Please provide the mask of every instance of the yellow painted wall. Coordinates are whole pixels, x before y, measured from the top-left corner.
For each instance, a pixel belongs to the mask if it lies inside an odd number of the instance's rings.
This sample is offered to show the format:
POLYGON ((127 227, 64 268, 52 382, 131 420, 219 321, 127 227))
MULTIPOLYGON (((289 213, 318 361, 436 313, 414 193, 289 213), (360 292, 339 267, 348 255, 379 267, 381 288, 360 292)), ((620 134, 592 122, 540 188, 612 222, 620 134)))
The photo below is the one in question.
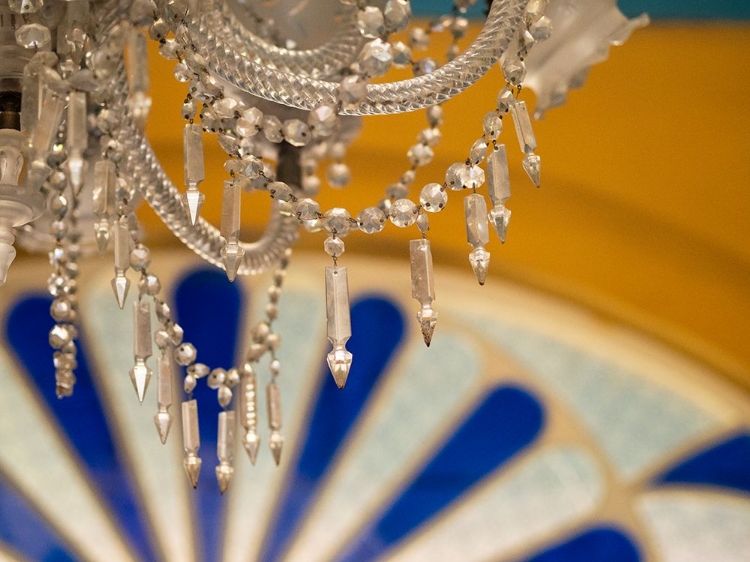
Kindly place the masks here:
MULTIPOLYGON (((710 362, 750 388, 750 139, 750 24, 661 24, 636 32, 624 47, 613 48, 609 61, 592 69, 585 87, 572 93, 566 106, 550 111, 544 121, 535 124, 543 173, 542 189, 536 191, 523 173, 513 130, 507 130, 503 137, 509 148, 514 193, 508 205, 513 212, 508 242, 502 247, 492 240, 492 276, 510 276, 575 299, 617 319, 631 322, 710 362)), ((352 149, 353 182, 345 193, 327 191, 319 198, 326 209, 341 200, 352 210, 376 203, 386 187, 407 168, 405 152, 425 122, 421 114, 368 119, 359 143, 352 149)), ((471 143, 481 134, 480 116, 494 108, 495 95, 500 86, 500 71, 494 71, 464 96, 447 104, 444 137, 433 164, 419 172, 414 190, 431 181, 442 181, 445 167, 466 157, 471 143)), ((171 77, 172 63, 154 57, 153 114, 148 130, 156 149, 178 185, 182 181, 180 104, 186 89, 171 77)), ((445 213, 431 216, 436 263, 468 268, 461 195, 452 193, 445 213)), ((407 256, 405 241, 418 235, 416 229, 400 230, 388 224, 385 232, 374 237, 358 233, 347 238, 347 250, 407 256)), ((207 212, 218 225, 221 180, 219 149, 213 149, 215 178, 204 184, 211 200, 207 212)), ((249 197, 242 214, 258 229, 263 222, 268 203, 249 197)), ((323 234, 303 236, 302 247, 322 248, 323 234)), ((152 222, 149 229, 153 236, 162 228, 152 222)), ((481 288, 466 287, 481 299, 481 288)), ((524 93, 533 107, 531 92, 524 93)))

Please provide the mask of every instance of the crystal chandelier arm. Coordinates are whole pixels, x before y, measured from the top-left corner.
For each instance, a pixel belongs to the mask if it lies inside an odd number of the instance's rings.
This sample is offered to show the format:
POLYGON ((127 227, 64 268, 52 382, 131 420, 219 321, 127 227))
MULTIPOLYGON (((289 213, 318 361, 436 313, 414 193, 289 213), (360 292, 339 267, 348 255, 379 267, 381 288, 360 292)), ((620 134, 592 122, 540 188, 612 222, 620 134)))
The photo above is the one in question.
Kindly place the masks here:
POLYGON ((327 43, 313 49, 293 50, 276 46, 253 33, 245 27, 226 2, 209 1, 197 20, 191 22, 191 30, 198 33, 201 41, 205 41, 209 44, 222 43, 229 47, 231 53, 242 53, 259 64, 269 66, 288 73, 320 78, 336 74, 353 62, 363 42, 362 36, 357 26, 356 9, 343 5, 343 22, 337 26, 336 31, 327 43))
MULTIPOLYGON (((449 99, 463 91, 479 79, 502 55, 510 43, 523 13, 528 0, 494 0, 487 19, 480 33, 468 49, 454 60, 433 72, 420 77, 384 84, 369 84, 367 101, 352 109, 341 110, 343 114, 360 115, 401 113, 431 106, 449 99)), ((246 92, 274 102, 308 111, 322 104, 337 104, 338 83, 288 73, 266 67, 246 58, 236 56, 233 48, 218 35, 213 35, 205 22, 193 22, 191 32, 199 52, 208 62, 211 71, 246 92)))
MULTIPOLYGON (((195 225, 191 227, 180 199, 180 193, 167 176, 146 139, 130 123, 124 129, 126 135, 130 135, 127 150, 128 155, 123 172, 166 225, 183 243, 206 261, 220 268, 224 268, 220 252, 224 244, 219 230, 204 219, 199 219, 195 225)), ((240 243, 245 253, 238 271, 239 275, 254 275, 269 270, 279 263, 285 252, 297 240, 299 224, 295 216, 284 216, 279 211, 277 202, 271 212, 271 218, 262 237, 258 241, 250 243, 240 243)))

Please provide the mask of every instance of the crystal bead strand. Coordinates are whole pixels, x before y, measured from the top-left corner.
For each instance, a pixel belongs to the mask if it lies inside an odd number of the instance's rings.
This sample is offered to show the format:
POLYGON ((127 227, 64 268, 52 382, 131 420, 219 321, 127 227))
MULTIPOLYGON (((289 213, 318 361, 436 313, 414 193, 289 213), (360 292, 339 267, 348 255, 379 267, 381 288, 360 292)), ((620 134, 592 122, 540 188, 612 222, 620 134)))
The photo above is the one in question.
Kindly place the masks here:
POLYGON ((257 378, 251 362, 247 361, 242 365, 241 378, 241 385, 240 402, 239 406, 241 418, 241 423, 245 432, 242 442, 250 460, 251 464, 255 465, 260 444, 260 437, 258 433, 258 401, 257 378))

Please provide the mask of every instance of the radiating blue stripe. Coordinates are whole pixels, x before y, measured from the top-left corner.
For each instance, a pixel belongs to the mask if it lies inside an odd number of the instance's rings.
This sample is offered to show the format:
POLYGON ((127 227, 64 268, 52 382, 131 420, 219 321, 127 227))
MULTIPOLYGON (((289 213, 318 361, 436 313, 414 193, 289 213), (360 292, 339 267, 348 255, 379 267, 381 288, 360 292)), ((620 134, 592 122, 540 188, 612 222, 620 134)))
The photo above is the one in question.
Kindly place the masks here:
POLYGON ((637 546, 626 534, 615 528, 602 527, 589 530, 561 544, 556 545, 530 558, 525 562, 639 562, 641 558, 637 546))
POLYGON ((340 446, 360 415, 375 386, 402 340, 404 333, 404 320, 402 312, 392 302, 381 296, 368 296, 357 299, 351 308, 352 336, 346 347, 353 353, 353 363, 347 383, 343 391, 337 388, 325 362, 320 375, 322 383, 311 415, 307 417, 310 421, 295 461, 292 465, 269 529, 260 559, 269 562, 280 558, 310 506, 311 502, 340 446))
POLYGON ((544 412, 539 402, 526 391, 516 387, 506 386, 492 390, 417 474, 381 516, 360 534, 347 548, 339 559, 342 562, 359 562, 376 559, 414 530, 437 514, 532 442, 540 433, 544 420, 544 412))
MULTIPOLYGON (((87 358, 85 336, 85 327, 79 327, 81 336, 78 342, 77 368, 75 372, 77 380, 72 397, 60 400, 56 396, 52 351, 48 342, 48 334, 54 324, 49 314, 51 296, 26 296, 11 307, 6 323, 7 340, 54 416, 85 464, 103 502, 109 506, 121 525, 135 550, 145 560, 156 560, 146 525, 145 518, 140 511, 127 465, 121 461, 114 443, 112 433, 115 428, 106 415, 94 384, 87 358)), ((106 373, 106 376, 129 376, 127 372, 119 373, 106 373)), ((132 317, 123 311, 123 321, 130 322, 132 317)), ((123 399, 137 399, 134 394, 123 399)))
POLYGON ((709 485, 732 488, 746 492, 750 492, 750 433, 743 433, 712 446, 710 449, 701 452, 682 462, 654 480, 658 484, 672 483, 709 485))
MULTIPOLYGON (((235 366, 241 313, 249 308, 249 298, 245 298, 240 283, 230 283, 222 270, 202 268, 189 273, 175 286, 174 303, 177 320, 184 330, 185 341, 193 344, 197 350, 197 361, 214 368, 228 369, 235 366)), ((195 491, 197 519, 195 528, 201 530, 200 536, 196 538, 196 551, 202 552, 202 560, 221 560, 222 530, 225 516, 226 498, 220 494, 215 472, 218 461, 216 454, 218 415, 222 410, 217 401, 217 391, 208 388, 204 380, 200 380, 193 395, 198 401, 201 444, 200 453, 203 463, 198 487, 195 491)))
POLYGON ((50 562, 75 562, 75 557, 71 555, 63 541, 58 535, 38 513, 10 484, 0 477, 0 541, 12 546, 14 550, 30 560, 50 562))
MULTIPOLYGON (((617 4, 623 13, 632 18, 646 11, 654 20, 663 19, 681 19, 685 20, 710 19, 745 20, 750 19, 750 3, 746 0, 620 0, 617 4)), ((415 15, 425 17, 438 15, 450 12, 452 4, 450 0, 411 0, 412 8, 415 15)), ((485 13, 487 4, 486 0, 478 0, 475 6, 469 10, 468 15, 475 18, 480 17, 485 13)))

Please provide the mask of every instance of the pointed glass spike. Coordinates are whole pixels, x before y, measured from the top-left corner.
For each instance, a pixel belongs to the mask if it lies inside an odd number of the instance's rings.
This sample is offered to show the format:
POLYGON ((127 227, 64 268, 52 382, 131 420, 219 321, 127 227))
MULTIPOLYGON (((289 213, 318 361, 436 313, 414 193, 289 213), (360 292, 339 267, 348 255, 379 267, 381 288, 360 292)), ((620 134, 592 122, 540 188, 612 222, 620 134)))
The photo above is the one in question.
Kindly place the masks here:
POLYGON ((185 456, 183 464, 190 482, 193 488, 197 487, 202 461, 197 455, 200 445, 200 441, 198 417, 198 407, 196 399, 182 402, 182 416, 183 444, 185 456))
POLYGON ((124 275, 125 271, 130 267, 130 233, 126 217, 121 217, 116 223, 114 228, 115 248, 114 254, 115 262, 115 270, 124 275))
POLYGON ((234 456, 235 424, 235 412, 231 410, 219 412, 218 421, 217 456, 220 464, 216 467, 216 475, 221 493, 225 493, 231 481, 234 472, 233 465, 234 456))
POLYGON ((257 414, 258 410, 257 399, 256 374, 248 362, 243 366, 242 375, 242 390, 239 395, 241 419, 242 425, 246 432, 243 440, 243 444, 253 465, 256 463, 260 442, 260 438, 257 432, 258 419, 257 414))
POLYGON ((490 211, 488 218, 494 227, 501 242, 505 244, 509 222, 511 215, 511 211, 501 204, 499 204, 490 211))
POLYGON ((105 218, 95 223, 95 236, 99 253, 102 257, 106 252, 108 247, 110 236, 110 225, 108 219, 105 218))
POLYGON ((281 456, 284 440, 283 436, 281 435, 279 431, 272 431, 269 441, 269 446, 271 450, 274 461, 277 466, 280 464, 281 456))
POLYGON ((531 180, 538 189, 540 186, 540 157, 532 152, 532 153, 526 155, 523 161, 523 167, 531 180))
POLYGON ((66 104, 64 99, 48 88, 43 95, 43 103, 44 111, 42 111, 38 120, 34 127, 31 139, 31 152, 33 156, 31 160, 41 159, 45 160, 51 148, 52 143, 57 133, 61 123, 66 104))
POLYGON ((198 219, 205 198, 204 194, 200 192, 195 188, 190 187, 186 193, 182 195, 182 203, 191 226, 195 225, 198 219))
POLYGON ((205 179, 203 146, 202 131, 202 125, 194 123, 189 123, 185 125, 183 138, 184 160, 184 170, 185 184, 190 188, 196 188, 205 179))
POLYGON ((511 196, 509 174, 506 148, 504 144, 499 144, 492 152, 487 161, 488 190, 491 201, 494 207, 504 203, 511 196))
POLYGON ((152 355, 151 320, 151 312, 150 303, 145 300, 138 300, 133 302, 134 310, 134 331, 135 335, 134 342, 134 354, 136 358, 144 361, 152 355))
POLYGON ((511 105, 510 110, 513 117, 515 127, 520 147, 522 151, 526 154, 533 152, 537 146, 526 105, 524 101, 517 101, 511 105))
POLYGON ((474 248, 469 256, 469 260, 475 275, 480 285, 484 285, 489 266, 490 254, 484 247, 479 246, 474 248))
POLYGON ((234 281, 237 275, 243 260, 245 252, 244 248, 235 242, 225 244, 220 251, 221 258, 229 281, 234 281))
POLYGON ((474 248, 483 246, 489 242, 489 233, 486 201, 483 196, 473 193, 465 197, 464 202, 467 238, 469 244, 474 248))
POLYGON ((237 242, 239 237, 240 223, 240 203, 241 187, 239 183, 232 180, 226 180, 224 184, 222 207, 221 228, 221 234, 228 243, 237 242))
POLYGON ((154 418, 155 424, 162 443, 166 443, 167 438, 172 424, 172 417, 168 410, 173 402, 173 384, 174 370, 173 355, 171 348, 167 348, 160 356, 157 368, 157 393, 158 411, 154 418))
POLYGON ((421 310, 416 314, 418 319, 425 343, 429 348, 437 319, 437 312, 432 309, 432 303, 435 298, 432 255, 429 241, 425 239, 410 240, 410 248, 412 291, 412 297, 421 303, 421 310))
POLYGON ((326 269, 326 296, 327 330, 328 338, 334 347, 327 356, 328 364, 338 387, 343 388, 347 379, 352 360, 352 354, 345 349, 345 345, 351 336, 347 267, 329 266, 326 269))
POLYGON ((120 309, 124 308, 125 301, 130 287, 130 281, 122 272, 117 272, 115 277, 111 281, 112 288, 117 300, 118 305, 120 309))
POLYGON ((69 94, 67 117, 67 129, 65 146, 69 153, 77 152, 81 153, 85 151, 88 145, 87 110, 87 101, 85 92, 74 91, 69 94))
POLYGON ((95 162, 94 169, 93 210, 99 217, 105 216, 113 216, 115 207, 116 175, 115 164, 106 158, 95 162))
POLYGON ((145 393, 152 375, 151 371, 141 359, 137 359, 135 364, 129 374, 140 403, 142 403, 145 397, 145 393))

